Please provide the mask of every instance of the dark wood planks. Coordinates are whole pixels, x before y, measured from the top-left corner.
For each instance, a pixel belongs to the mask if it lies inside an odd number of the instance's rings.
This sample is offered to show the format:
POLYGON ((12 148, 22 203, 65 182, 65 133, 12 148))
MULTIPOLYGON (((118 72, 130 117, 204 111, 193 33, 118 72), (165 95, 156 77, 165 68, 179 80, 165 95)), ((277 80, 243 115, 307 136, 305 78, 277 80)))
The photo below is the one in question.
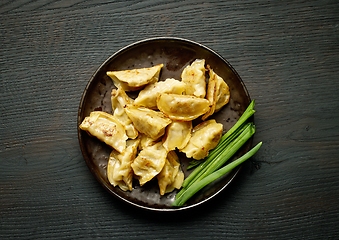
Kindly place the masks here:
POLYGON ((71 238, 75 237, 102 238, 120 237, 124 239, 147 238, 169 239, 178 238, 219 239, 223 237, 231 239, 324 239, 335 239, 338 234, 339 164, 338 160, 339 132, 338 110, 339 105, 338 58, 339 4, 335 1, 208 1, 58 1, 2 1, 0 5, 0 107, 1 111, 0 128, 0 237, 4 239, 17 238, 71 238), (171 36, 187 38, 205 44, 225 57, 239 73, 256 103, 255 123, 258 129, 253 142, 263 141, 264 145, 251 161, 247 163, 235 182, 224 192, 210 203, 195 211, 173 215, 146 214, 119 202, 102 189, 90 173, 82 158, 76 135, 76 119, 79 101, 89 78, 105 59, 123 46, 139 40, 157 36, 171 36))

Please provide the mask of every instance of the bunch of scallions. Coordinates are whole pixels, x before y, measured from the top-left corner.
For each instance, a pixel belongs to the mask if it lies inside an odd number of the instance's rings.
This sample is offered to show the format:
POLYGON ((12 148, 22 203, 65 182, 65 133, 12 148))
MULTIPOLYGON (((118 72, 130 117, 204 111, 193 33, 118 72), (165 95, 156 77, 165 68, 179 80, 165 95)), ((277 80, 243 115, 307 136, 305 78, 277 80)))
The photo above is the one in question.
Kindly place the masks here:
POLYGON ((259 143, 244 155, 228 164, 222 167, 255 133, 255 125, 247 120, 254 114, 254 99, 236 123, 229 131, 222 136, 217 147, 213 149, 205 159, 201 161, 193 161, 189 167, 196 167, 188 177, 184 181, 181 189, 176 196, 175 200, 172 204, 172 206, 181 206, 196 193, 204 187, 227 173, 254 155, 258 151, 262 144, 262 142, 259 143))

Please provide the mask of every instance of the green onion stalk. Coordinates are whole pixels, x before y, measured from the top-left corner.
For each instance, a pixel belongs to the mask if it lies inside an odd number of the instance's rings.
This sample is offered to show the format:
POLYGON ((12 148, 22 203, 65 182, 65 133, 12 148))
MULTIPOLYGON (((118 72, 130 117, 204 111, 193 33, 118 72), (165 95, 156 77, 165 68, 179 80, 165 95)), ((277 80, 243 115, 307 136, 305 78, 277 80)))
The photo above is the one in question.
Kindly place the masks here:
POLYGON ((241 157, 216 171, 200 180, 195 182, 179 197, 172 203, 172 206, 181 206, 190 198, 197 192, 207 185, 221 177, 239 165, 244 162, 251 157, 258 151, 262 144, 262 142, 260 142, 253 148, 241 157))
MULTIPOLYGON (((217 176, 213 174, 219 169, 223 165, 252 137, 255 132, 255 127, 253 123, 247 123, 247 120, 253 115, 255 111, 253 110, 254 104, 254 100, 253 100, 242 115, 237 122, 227 133, 223 135, 218 144, 216 148, 209 153, 208 157, 203 160, 189 176, 184 180, 181 191, 176 195, 176 199, 173 204, 173 206, 180 206, 188 200, 187 196, 192 196, 196 192, 200 190, 204 186, 196 185, 202 181, 205 185, 206 181, 205 178, 212 179, 210 175, 217 176), (192 191, 193 185, 194 187, 192 191), (184 201, 181 199, 185 199, 184 201)), ((231 163, 232 169, 238 165, 234 164, 240 162, 247 157, 242 157, 231 163), (237 160, 241 159, 240 161, 237 160)), ((261 143, 248 152, 253 154, 261 147, 261 143)), ((248 153, 243 156, 250 156, 248 153)), ((228 168, 227 169, 232 170, 228 168)))

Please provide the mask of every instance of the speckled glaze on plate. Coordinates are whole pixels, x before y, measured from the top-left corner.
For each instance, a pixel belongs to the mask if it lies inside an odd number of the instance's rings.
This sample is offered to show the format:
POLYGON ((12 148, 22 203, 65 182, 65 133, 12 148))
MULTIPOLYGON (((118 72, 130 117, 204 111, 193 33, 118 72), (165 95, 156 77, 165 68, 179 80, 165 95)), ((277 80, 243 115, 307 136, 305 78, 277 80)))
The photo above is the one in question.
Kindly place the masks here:
MULTIPOLYGON (((183 39, 177 38, 154 38, 140 41, 125 47, 112 55, 100 66, 91 78, 85 89, 80 103, 78 117, 78 126, 83 120, 87 116, 94 110, 100 110, 112 114, 111 99, 111 91, 115 87, 112 81, 106 74, 107 71, 114 70, 124 70, 137 68, 150 67, 161 63, 165 64, 160 75, 160 81, 170 78, 181 79, 181 72, 187 65, 192 63, 196 59, 205 59, 212 69, 226 81, 230 88, 231 95, 230 102, 220 111, 212 116, 216 121, 224 125, 224 133, 232 127, 239 118, 251 101, 245 86, 240 77, 227 61, 214 51, 198 43, 183 39)), ((160 196, 157 180, 153 180, 141 187, 136 180, 133 183, 134 189, 130 192, 124 192, 117 187, 113 187, 108 181, 106 173, 106 168, 111 150, 107 145, 92 137, 78 127, 78 134, 79 141, 83 156, 91 172, 104 188, 116 197, 125 202, 139 208, 156 211, 175 211, 187 209, 200 205, 215 196, 221 191, 227 187, 240 170, 239 166, 228 174, 209 185, 197 193, 181 207, 171 207, 171 204, 174 200, 177 191, 160 196)), ((185 171, 189 161, 182 152, 178 154, 186 178, 192 171, 185 171)), ((250 140, 230 161, 247 152, 251 146, 250 140)), ((136 97, 137 93, 128 93, 132 97, 136 97)))

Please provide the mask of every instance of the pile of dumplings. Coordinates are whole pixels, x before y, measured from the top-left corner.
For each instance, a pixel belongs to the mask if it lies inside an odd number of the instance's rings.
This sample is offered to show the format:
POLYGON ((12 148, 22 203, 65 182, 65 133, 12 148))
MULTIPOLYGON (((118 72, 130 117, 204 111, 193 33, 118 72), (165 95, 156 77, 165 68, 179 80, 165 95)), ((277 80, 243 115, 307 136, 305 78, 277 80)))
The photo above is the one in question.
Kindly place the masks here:
POLYGON ((107 167, 107 176, 109 181, 114 187, 118 186, 124 191, 132 191, 134 178, 138 180, 141 186, 153 179, 157 179, 161 195, 181 188, 184 177, 176 151, 184 152, 187 157, 199 160, 205 158, 210 150, 216 147, 222 135, 223 125, 212 119, 207 119, 229 102, 230 96, 229 88, 225 81, 212 70, 208 64, 205 68, 205 59, 196 59, 192 64, 185 67, 181 75, 181 80, 169 78, 164 81, 158 81, 163 64, 157 65, 153 67, 121 71, 108 71, 107 75, 111 78, 116 88, 112 90, 111 99, 113 115, 100 111, 93 111, 83 121, 79 127, 90 135, 95 137, 104 142, 112 148, 107 167), (132 91, 139 91, 138 95, 134 100, 125 93, 132 91), (199 118, 203 121, 198 126, 193 126, 192 120, 199 118), (208 84, 206 80, 206 71, 209 75, 208 84))

